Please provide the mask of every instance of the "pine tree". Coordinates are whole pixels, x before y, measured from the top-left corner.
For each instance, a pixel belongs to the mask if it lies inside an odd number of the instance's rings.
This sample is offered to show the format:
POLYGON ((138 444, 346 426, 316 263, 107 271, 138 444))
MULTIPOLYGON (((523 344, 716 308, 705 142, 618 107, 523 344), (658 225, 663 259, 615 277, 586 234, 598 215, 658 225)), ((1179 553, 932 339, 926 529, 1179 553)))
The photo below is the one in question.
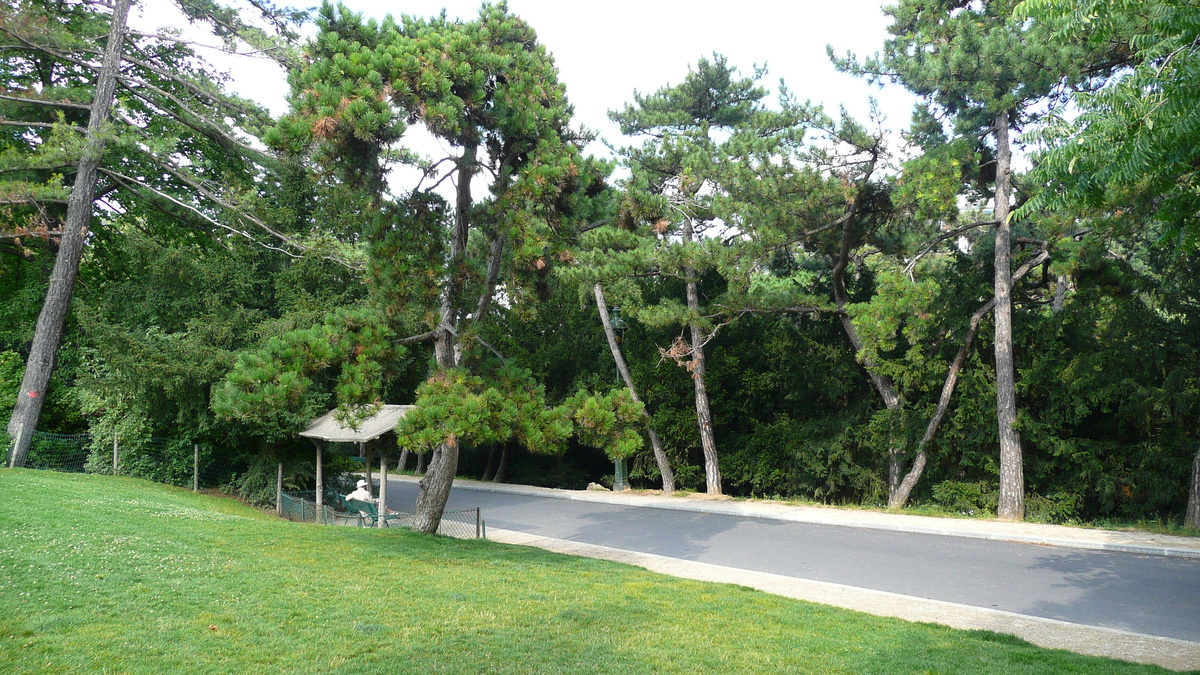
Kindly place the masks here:
MULTIPOLYGON (((502 5, 485 5, 474 21, 387 17, 377 22, 326 2, 318 17, 319 34, 306 49, 306 66, 293 74, 292 111, 267 138, 280 151, 312 161, 326 187, 360 194, 357 210, 344 218, 367 237, 369 251, 368 282, 386 317, 419 317, 428 330, 399 339, 401 343, 433 342, 437 371, 431 381, 458 382, 464 368, 478 367, 489 348, 478 328, 492 317, 493 302, 501 282, 511 303, 523 302, 550 268, 556 248, 574 236, 589 194, 604 176, 579 154, 584 137, 569 128, 571 110, 551 59, 531 28, 502 5), (423 163, 399 147, 407 128, 415 123, 449 144, 458 154, 423 163), (401 161, 421 164, 433 185, 420 184, 404 195, 393 195, 385 179, 390 167, 401 161), (473 193, 474 180, 483 173, 491 179, 489 196, 482 198, 473 193), (454 196, 446 205, 434 190, 445 180, 453 180, 454 196)), ((447 433, 434 448, 418 499, 415 529, 435 533, 457 468, 460 438, 447 433)))
POLYGON ((24 466, 33 432, 36 428, 60 341, 83 251, 84 239, 94 206, 98 166, 104 150, 103 131, 110 113, 123 51, 126 26, 131 0, 118 0, 114 5, 104 52, 90 107, 84 149, 76 167, 76 174, 68 202, 66 220, 43 308, 39 316, 25 372, 9 424, 9 433, 17 438, 11 454, 10 465, 16 467, 24 466))
MULTIPOLYGON (((28 0, 0 9, 0 39, 5 49, 5 125, 12 134, 6 138, 4 200, 13 209, 0 237, 48 240, 57 243, 54 270, 34 335, 21 390, 8 425, 9 434, 19 439, 11 461, 20 466, 38 421, 57 352, 98 195, 130 212, 150 205, 174 214, 178 222, 207 231, 270 238, 274 245, 299 249, 288 237, 248 211, 232 184, 220 185, 234 167, 242 171, 243 185, 253 184, 254 173, 270 159, 247 143, 235 129, 260 126, 267 117, 258 107, 223 93, 216 79, 197 64, 185 43, 167 37, 127 35, 125 21, 131 2, 117 2, 109 14, 91 5, 28 0), (240 221, 257 230, 255 235, 234 224, 240 221), (95 47, 96 38, 103 38, 104 49, 95 47)), ((18 252, 30 257, 35 251, 26 245, 18 252)), ((243 28, 235 21, 226 28, 233 33, 243 28)))
POLYGON ((706 345, 715 329, 698 291, 701 278, 715 268, 714 252, 721 241, 710 236, 719 226, 712 210, 716 169, 713 164, 722 136, 751 121, 763 109, 762 100, 766 92, 751 78, 743 78, 718 54, 712 60, 702 57, 679 85, 667 86, 649 95, 635 94, 635 102, 609 114, 625 135, 644 140, 642 145, 621 150, 632 175, 625 185, 627 194, 620 220, 626 228, 650 224, 652 238, 643 240, 643 265, 659 275, 683 280, 685 289, 684 303, 668 302, 642 309, 638 317, 652 325, 682 324, 688 328, 689 340, 679 339, 663 352, 686 369, 692 381, 708 494, 722 494, 721 475, 706 381, 706 345))
POLYGON ((996 167, 993 189, 995 229, 994 277, 995 355, 998 433, 1000 445, 1000 495, 998 516, 1019 521, 1024 517, 1024 477, 1020 437, 1015 425, 1017 414, 1012 329, 1012 239, 1010 213, 1013 183, 1011 133, 1029 121, 1034 105, 1087 78, 1084 69, 1096 62, 1093 54, 1081 46, 1052 39, 1052 32, 1042 25, 1029 25, 1011 18, 1015 0, 986 0, 982 2, 959 0, 905 0, 886 10, 893 20, 883 54, 858 65, 853 56, 839 62, 839 67, 874 78, 898 81, 953 119, 956 133, 978 139, 991 137, 996 167))

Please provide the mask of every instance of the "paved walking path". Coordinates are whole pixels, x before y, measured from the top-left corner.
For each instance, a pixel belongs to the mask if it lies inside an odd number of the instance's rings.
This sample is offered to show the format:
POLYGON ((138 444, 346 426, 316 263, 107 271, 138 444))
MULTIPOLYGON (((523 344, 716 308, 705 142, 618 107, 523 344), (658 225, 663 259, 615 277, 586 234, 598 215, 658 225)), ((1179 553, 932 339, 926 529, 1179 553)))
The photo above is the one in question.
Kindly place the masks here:
MULTIPOLYGON (((1087 625, 828 582, 812 580, 504 530, 488 528, 488 537, 498 542, 534 546, 563 553, 617 561, 676 576, 748 586, 771 593, 880 615, 941 624, 961 629, 984 629, 1016 635, 1037 645, 1163 666, 1177 670, 1200 669, 1200 643, 1087 625)), ((559 490, 456 479, 455 489, 505 493, 626 506, 664 509, 905 532, 1020 542, 1040 545, 1200 559, 1200 540, 1184 537, 986 520, 937 518, 814 506, 794 506, 771 502, 708 498, 704 496, 666 497, 657 494, 559 490)), ((402 476, 394 480, 413 483, 418 479, 402 476)))

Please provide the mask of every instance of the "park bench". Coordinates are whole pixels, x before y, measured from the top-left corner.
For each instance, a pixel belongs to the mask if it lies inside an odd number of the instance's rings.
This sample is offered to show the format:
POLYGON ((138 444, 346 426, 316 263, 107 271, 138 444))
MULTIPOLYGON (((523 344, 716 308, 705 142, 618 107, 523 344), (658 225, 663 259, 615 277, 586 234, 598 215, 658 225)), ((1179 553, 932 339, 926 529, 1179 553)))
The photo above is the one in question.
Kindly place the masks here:
MULTIPOLYGON (((373 527, 378 523, 379 517, 377 506, 372 502, 350 499, 343 499, 350 517, 357 517, 357 524, 361 527, 373 527)), ((391 522, 401 520, 403 514, 386 514, 384 520, 385 526, 390 526, 391 522)))

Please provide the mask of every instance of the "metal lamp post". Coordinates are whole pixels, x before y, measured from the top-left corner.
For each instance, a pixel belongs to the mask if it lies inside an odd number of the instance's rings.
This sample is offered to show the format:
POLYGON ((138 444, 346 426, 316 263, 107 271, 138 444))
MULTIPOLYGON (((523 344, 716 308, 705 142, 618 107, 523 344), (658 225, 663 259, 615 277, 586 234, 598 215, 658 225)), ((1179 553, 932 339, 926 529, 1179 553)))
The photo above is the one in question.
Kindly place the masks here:
MULTIPOLYGON (((615 335, 616 342, 620 344, 623 338, 623 334, 627 327, 626 323, 620 315, 620 308, 617 304, 611 308, 610 317, 610 323, 615 335)), ((618 377, 619 380, 619 372, 618 377)))
MULTIPOLYGON (((614 477, 613 488, 614 492, 630 490, 626 460, 622 458, 614 460, 614 477)), ((614 305, 611 310, 609 318, 615 337, 616 342, 620 344, 627 325, 621 316, 619 306, 614 305)), ((618 370, 618 383, 622 379, 618 370)))

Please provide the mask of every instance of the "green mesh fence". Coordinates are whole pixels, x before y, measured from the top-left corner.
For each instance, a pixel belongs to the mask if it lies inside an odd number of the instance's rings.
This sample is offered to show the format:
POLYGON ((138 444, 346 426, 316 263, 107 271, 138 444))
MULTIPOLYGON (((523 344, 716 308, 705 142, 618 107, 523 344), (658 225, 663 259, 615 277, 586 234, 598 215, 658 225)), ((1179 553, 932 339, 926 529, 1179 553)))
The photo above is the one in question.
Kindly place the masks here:
MULTIPOLYGON (((249 467, 244 460, 234 462, 223 448, 178 439, 154 438, 113 445, 112 439, 97 439, 89 434, 62 434, 34 431, 24 468, 71 472, 85 472, 132 476, 195 489, 216 488, 227 484, 249 467)), ((278 512, 291 521, 371 526, 358 516, 345 513, 342 495, 351 491, 357 476, 349 475, 333 481, 324 490, 322 507, 317 508, 314 491, 283 493, 278 512)), ((460 538, 485 538, 484 526, 479 509, 445 510, 437 534, 460 538)), ((403 512, 389 517, 389 525, 411 528, 416 514, 403 512)), ((0 434, 0 456, 8 467, 14 440, 0 434)), ((379 494, 379 479, 372 479, 372 492, 379 494)))
MULTIPOLYGON (((177 439, 153 438, 131 443, 117 443, 115 449, 111 439, 97 439, 89 434, 62 434, 34 431, 24 468, 72 472, 82 472, 124 475, 144 478, 158 482, 198 489, 219 487, 226 484, 247 468, 245 461, 233 461, 226 450, 209 444, 199 444, 177 439)), ((5 436, 0 442, 5 467, 9 465, 14 441, 5 436)))
MULTIPOLYGON (((90 452, 91 436, 87 434, 59 434, 35 431, 32 435, 25 463, 26 468, 71 472, 86 472, 87 460, 90 452)), ((8 466, 13 449, 15 438, 5 444, 4 466, 8 466)))
MULTIPOLYGON (((444 511, 436 534, 462 539, 485 538, 480 509, 449 510, 444 511)), ((411 529, 416 515, 409 512, 401 512, 389 516, 389 527, 402 527, 411 529)), ((374 526, 369 523, 363 523, 364 526, 374 526)))

